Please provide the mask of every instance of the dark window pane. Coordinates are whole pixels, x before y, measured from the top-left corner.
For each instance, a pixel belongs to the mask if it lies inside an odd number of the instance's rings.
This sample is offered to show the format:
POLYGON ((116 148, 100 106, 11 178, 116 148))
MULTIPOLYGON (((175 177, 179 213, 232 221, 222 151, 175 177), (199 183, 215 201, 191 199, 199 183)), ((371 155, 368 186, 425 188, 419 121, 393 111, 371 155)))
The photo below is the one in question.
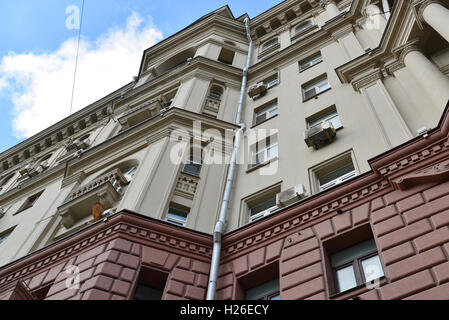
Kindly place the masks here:
POLYGON ((143 285, 138 285, 136 291, 136 293, 134 297, 134 300, 161 300, 163 293, 164 292, 160 289, 154 288, 143 285))

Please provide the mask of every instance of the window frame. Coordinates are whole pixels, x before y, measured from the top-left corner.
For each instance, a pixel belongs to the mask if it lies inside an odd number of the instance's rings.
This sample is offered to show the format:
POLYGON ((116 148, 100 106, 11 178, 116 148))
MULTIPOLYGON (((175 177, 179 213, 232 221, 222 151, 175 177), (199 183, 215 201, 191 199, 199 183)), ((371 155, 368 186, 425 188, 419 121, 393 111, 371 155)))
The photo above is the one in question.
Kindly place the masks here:
POLYGON ((165 221, 171 224, 182 227, 185 227, 187 223, 188 217, 190 213, 190 208, 188 211, 187 208, 180 208, 179 206, 171 204, 168 209, 165 215, 165 221), (175 210, 181 212, 185 212, 186 214, 185 220, 176 218, 177 217, 169 217, 169 215, 171 210, 175 210))
MULTIPOLYGON (((378 256, 380 262, 380 258, 378 249, 376 248, 369 252, 357 256, 353 259, 349 261, 332 268, 333 279, 336 291, 336 294, 347 292, 367 283, 365 276, 363 267, 362 262, 368 259, 373 257, 378 256), (354 267, 353 268, 354 275, 356 282, 356 286, 345 290, 340 290, 340 285, 338 279, 338 271, 350 266, 354 267)), ((383 265, 382 271, 384 275, 383 265)), ((379 278, 378 279, 382 278, 382 276, 379 278)))
POLYGON ((17 212, 12 215, 15 215, 19 214, 21 213, 33 207, 35 207, 34 206, 41 196, 43 193, 44 191, 45 190, 41 191, 28 197, 27 198, 17 211, 17 212), (34 198, 35 199, 31 201, 32 198, 34 198))
POLYGON ((300 73, 322 62, 323 62, 323 57, 321 51, 319 51, 303 59, 298 62, 299 67, 299 71, 300 73), (319 60, 315 62, 314 62, 318 57, 319 59, 319 60), (309 65, 305 66, 303 65, 307 64, 309 65))
POLYGON ((275 117, 279 114, 279 108, 277 99, 273 101, 259 107, 254 110, 254 113, 253 126, 256 126, 275 117), (265 114, 265 118, 262 120, 258 121, 257 118, 265 114), (277 112, 271 116, 268 115, 273 111, 277 112))
POLYGON ((264 144, 263 145, 263 140, 256 143, 254 148, 252 148, 251 153, 251 160, 250 169, 254 168, 270 161, 279 157, 279 145, 277 137, 267 137, 264 144), (272 148, 276 148, 277 149, 276 154, 275 156, 269 157, 268 156, 268 151, 272 149, 272 148), (258 161, 259 157, 258 158, 258 154, 260 154, 263 153, 264 155, 264 160, 262 161, 258 161), (262 145, 261 149, 260 145, 262 145))
POLYGON ((294 32, 293 37, 298 36, 298 35, 306 33, 306 31, 314 27, 314 23, 312 19, 308 19, 303 21, 294 26, 294 32), (307 27, 302 29, 303 30, 298 31, 298 28, 303 25, 307 25, 307 27))
POLYGON ((303 102, 307 101, 331 89, 332 88, 329 81, 327 74, 323 75, 325 76, 321 76, 301 86, 303 99, 303 102), (308 97, 306 97, 306 92, 310 92, 313 88, 314 94, 308 97), (319 89, 324 85, 328 85, 323 89, 319 89))
POLYGON ((321 176, 317 177, 318 183, 319 192, 325 191, 350 179, 353 177, 357 176, 357 170, 353 162, 351 162, 327 173, 321 176), (355 169, 342 175, 322 185, 321 185, 320 181, 323 177, 335 172, 336 171, 350 165, 350 163, 353 167, 355 169), (334 182, 338 180, 340 182, 334 182))
POLYGON ((249 211, 249 223, 251 223, 259 220, 274 213, 275 213, 275 211, 279 209, 277 205, 276 204, 276 195, 273 197, 269 198, 269 199, 251 207, 248 207, 249 211), (275 205, 264 210, 262 210, 252 215, 252 211, 256 206, 261 205, 273 200, 274 198, 275 202, 275 205))
POLYGON ((334 129, 337 130, 343 128, 342 121, 341 123, 340 115, 336 109, 337 108, 330 108, 332 109, 324 110, 316 114, 318 116, 312 116, 307 119, 307 125, 308 129, 310 129, 321 124, 326 121, 329 121, 334 125, 333 119, 338 117, 338 121, 340 124, 338 127, 334 126, 334 129))
POLYGON ((262 42, 261 48, 260 54, 267 52, 271 49, 279 45, 279 38, 277 37, 273 37, 275 38, 271 38, 263 43, 262 42), (271 42, 273 43, 268 45, 267 44, 271 42))

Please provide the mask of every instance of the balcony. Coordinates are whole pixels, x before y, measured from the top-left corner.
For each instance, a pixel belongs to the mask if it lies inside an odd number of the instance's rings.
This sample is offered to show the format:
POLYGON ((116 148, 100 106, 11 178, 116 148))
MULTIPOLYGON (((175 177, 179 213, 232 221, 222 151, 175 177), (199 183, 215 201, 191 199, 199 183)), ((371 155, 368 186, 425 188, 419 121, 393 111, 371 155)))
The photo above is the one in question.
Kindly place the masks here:
POLYGON ((129 111, 124 115, 118 119, 119 122, 122 126, 122 130, 124 130, 134 126, 138 124, 159 114, 165 106, 165 102, 163 98, 156 98, 140 106, 129 111))
POLYGON ((116 169, 90 182, 89 183, 78 188, 71 193, 63 205, 58 208, 58 212, 62 219, 63 226, 68 229, 75 225, 77 222, 92 214, 92 206, 97 203, 101 204, 105 210, 112 208, 114 202, 118 201, 122 194, 123 188, 128 182, 119 169, 116 169))

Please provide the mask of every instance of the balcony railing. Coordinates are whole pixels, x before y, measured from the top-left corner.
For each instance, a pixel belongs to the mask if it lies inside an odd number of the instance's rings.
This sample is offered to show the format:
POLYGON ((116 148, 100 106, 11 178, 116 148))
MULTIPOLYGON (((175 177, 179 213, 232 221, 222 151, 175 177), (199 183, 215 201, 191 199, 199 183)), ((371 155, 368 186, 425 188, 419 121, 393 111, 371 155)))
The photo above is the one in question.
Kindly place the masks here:
POLYGON ((78 188, 70 194, 64 204, 59 207, 58 211, 62 219, 62 223, 66 228, 70 228, 78 221, 92 214, 92 206, 97 203, 101 204, 105 210, 112 208, 114 202, 118 201, 122 194, 123 188, 128 182, 119 169, 115 169, 84 185, 78 188))

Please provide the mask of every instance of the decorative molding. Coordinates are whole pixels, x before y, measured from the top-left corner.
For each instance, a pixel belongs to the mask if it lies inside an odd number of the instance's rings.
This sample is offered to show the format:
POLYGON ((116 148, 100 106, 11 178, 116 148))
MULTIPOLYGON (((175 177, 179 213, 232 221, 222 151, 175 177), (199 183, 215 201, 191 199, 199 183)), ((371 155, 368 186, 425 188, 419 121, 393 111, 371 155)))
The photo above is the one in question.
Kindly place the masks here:
POLYGON ((212 236, 203 234, 183 228, 177 228, 165 222, 159 221, 129 212, 124 211, 110 217, 107 222, 98 222, 79 233, 69 237, 10 264, 0 269, 0 288, 20 279, 26 279, 33 275, 38 274, 43 270, 48 269, 82 253, 120 237, 125 237, 141 244, 158 248, 163 250, 170 246, 181 255, 188 256, 194 256, 202 261, 209 262, 211 257, 212 236))
POLYGON ((394 181, 395 186, 400 190, 406 190, 414 186, 422 184, 431 183, 441 182, 449 180, 449 159, 439 163, 431 166, 424 169, 421 169, 413 173, 404 176, 394 181))
POLYGON ((368 74, 362 76, 352 81, 351 83, 354 89, 358 92, 360 92, 360 89, 365 88, 366 88, 372 85, 378 80, 383 80, 385 76, 384 72, 379 68, 377 68, 368 74))
POLYGON ((441 140, 434 143, 425 147, 418 151, 410 154, 394 162, 384 166, 380 167, 378 170, 381 175, 386 177, 395 173, 423 160, 424 159, 432 157, 442 152, 449 150, 449 142, 446 137, 442 142, 441 140))
POLYGON ((63 179, 61 185, 61 189, 62 189, 74 183, 79 184, 86 178, 86 175, 84 171, 80 171, 80 172, 75 173, 63 179))
POLYGON ((276 213, 271 216, 271 223, 269 228, 265 228, 261 231, 252 233, 251 235, 226 244, 223 249, 223 256, 226 257, 248 247, 259 243, 288 232, 295 228, 301 227, 316 220, 321 220, 330 214, 335 212, 343 207, 347 207, 356 202, 362 201, 367 198, 379 193, 391 187, 390 183, 386 180, 379 180, 343 196, 337 197, 319 206, 315 206, 311 209, 298 213, 301 207, 299 204, 297 213, 288 219, 278 219, 280 222, 274 223, 274 218, 280 217, 282 213, 276 213))

